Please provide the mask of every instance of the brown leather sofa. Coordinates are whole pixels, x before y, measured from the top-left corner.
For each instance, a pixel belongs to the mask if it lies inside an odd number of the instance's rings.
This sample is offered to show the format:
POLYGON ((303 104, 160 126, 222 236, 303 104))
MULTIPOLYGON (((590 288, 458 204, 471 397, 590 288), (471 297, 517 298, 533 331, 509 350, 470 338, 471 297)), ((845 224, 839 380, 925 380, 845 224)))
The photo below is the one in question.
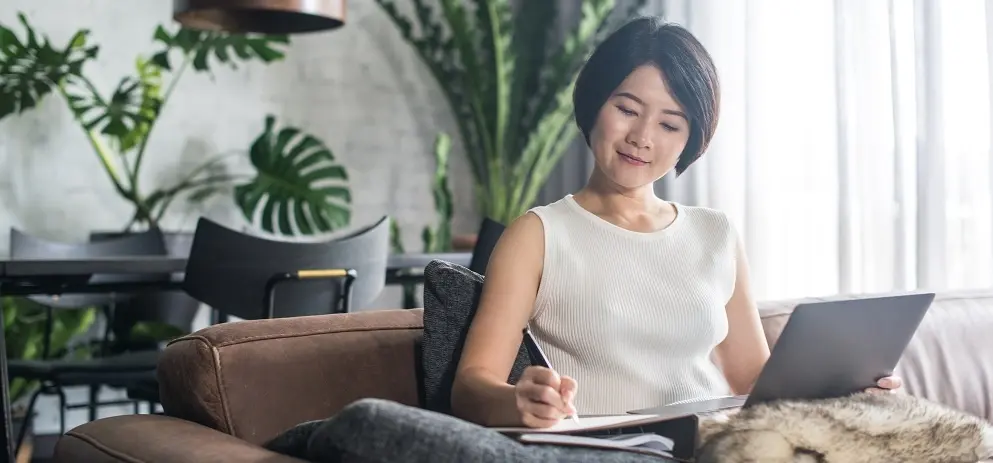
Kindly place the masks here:
MULTIPOLYGON (((389 310, 337 315, 241 322, 213 326, 170 343, 159 366, 162 403, 167 415, 132 415, 100 419, 68 431, 56 445, 56 462, 291 462, 299 460, 272 453, 258 446, 297 423, 327 417, 352 401, 364 397, 388 398, 407 404, 419 404, 417 343, 422 329, 420 310, 389 310)), ((993 421, 993 295, 992 291, 939 294, 897 369, 909 393, 924 396, 993 421)), ((772 301, 759 304, 769 343, 774 343, 797 301, 772 301)))

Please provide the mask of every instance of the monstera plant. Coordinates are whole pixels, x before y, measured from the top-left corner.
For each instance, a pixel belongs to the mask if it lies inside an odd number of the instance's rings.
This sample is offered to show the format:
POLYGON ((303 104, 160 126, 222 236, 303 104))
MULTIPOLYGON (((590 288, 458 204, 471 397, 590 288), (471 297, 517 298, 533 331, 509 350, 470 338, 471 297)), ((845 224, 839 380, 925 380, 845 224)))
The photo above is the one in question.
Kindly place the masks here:
POLYGON ((18 14, 24 37, 0 23, 0 119, 30 110, 51 94, 61 97, 87 137, 90 146, 118 194, 133 205, 133 213, 124 230, 157 226, 177 197, 196 202, 233 188, 233 199, 246 218, 268 232, 282 234, 310 234, 330 231, 350 223, 350 199, 345 168, 336 163, 331 151, 320 140, 293 127, 276 128, 274 117, 266 116, 264 130, 250 146, 250 160, 257 174, 248 177, 230 174, 223 169, 225 156, 214 156, 200 163, 174 184, 149 191, 140 184, 140 175, 152 131, 184 72, 209 73, 215 66, 226 65, 236 69, 239 63, 257 62, 269 63, 283 59, 288 37, 279 35, 246 35, 183 29, 172 32, 159 25, 152 37, 158 48, 152 55, 136 57, 134 75, 122 78, 109 96, 104 95, 84 73, 84 66, 98 57, 99 47, 88 42, 89 30, 78 30, 64 46, 54 46, 46 36, 38 34, 23 14, 18 14))
POLYGON ((477 207, 482 214, 500 222, 510 222, 533 205, 542 186, 568 146, 576 138, 577 129, 572 119, 571 92, 579 69, 587 56, 616 24, 630 17, 645 4, 645 0, 630 1, 622 13, 614 14, 615 0, 567 0, 581 4, 581 19, 561 40, 557 40, 558 0, 438 0, 412 0, 413 18, 401 13, 393 0, 376 0, 399 29, 402 36, 413 47, 438 83, 455 117, 459 134, 475 178, 477 207))

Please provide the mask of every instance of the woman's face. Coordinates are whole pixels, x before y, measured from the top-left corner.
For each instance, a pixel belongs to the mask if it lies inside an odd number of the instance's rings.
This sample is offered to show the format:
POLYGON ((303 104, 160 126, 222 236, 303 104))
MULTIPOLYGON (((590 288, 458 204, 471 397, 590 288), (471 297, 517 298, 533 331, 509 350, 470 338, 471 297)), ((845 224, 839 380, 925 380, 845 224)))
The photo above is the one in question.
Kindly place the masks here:
POLYGON ((657 181, 674 167, 689 138, 689 123, 681 107, 670 93, 663 74, 657 67, 645 65, 635 69, 615 90, 602 107, 590 136, 590 144, 595 158, 596 168, 608 179, 618 186, 627 189, 636 189, 657 181))

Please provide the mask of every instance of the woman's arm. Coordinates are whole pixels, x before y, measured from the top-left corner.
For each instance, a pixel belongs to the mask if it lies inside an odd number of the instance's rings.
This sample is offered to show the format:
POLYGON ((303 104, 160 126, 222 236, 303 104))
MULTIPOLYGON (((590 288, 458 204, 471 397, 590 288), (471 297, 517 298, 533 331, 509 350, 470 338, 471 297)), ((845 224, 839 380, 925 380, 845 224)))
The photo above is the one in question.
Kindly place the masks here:
POLYGON ((542 272, 544 251, 544 231, 540 219, 530 212, 515 220, 502 234, 490 257, 478 309, 470 326, 455 377, 452 392, 452 408, 455 415, 467 420, 490 426, 518 426, 522 424, 516 403, 514 387, 506 382, 522 341, 522 332, 532 313, 542 272))
POLYGON ((755 302, 751 294, 749 278, 749 268, 743 244, 739 238, 736 244, 736 273, 734 289, 731 297, 726 306, 729 328, 727 337, 716 349, 716 354, 733 393, 737 395, 749 393, 768 358, 770 352, 755 302))
MULTIPOLYGON (((732 389, 732 394, 749 394, 761 371, 769 357, 770 353, 756 305, 751 295, 748 277, 748 266, 743 245, 739 239, 737 246, 737 259, 735 288, 726 308, 729 325, 728 337, 716 348, 717 359, 732 389)), ((880 378, 877 388, 868 388, 868 392, 893 392, 899 390, 903 384, 902 378, 895 376, 880 378)))

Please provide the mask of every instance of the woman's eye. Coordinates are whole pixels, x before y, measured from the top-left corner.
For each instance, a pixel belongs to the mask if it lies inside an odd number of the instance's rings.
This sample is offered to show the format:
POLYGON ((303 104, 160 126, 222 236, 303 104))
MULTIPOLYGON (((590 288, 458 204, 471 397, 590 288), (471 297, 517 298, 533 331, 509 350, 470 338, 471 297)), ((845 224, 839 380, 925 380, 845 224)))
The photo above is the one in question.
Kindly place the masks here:
POLYGON ((637 114, 633 111, 621 105, 617 105, 618 110, 624 114, 627 115, 632 116, 637 114))
POLYGON ((675 132, 679 130, 678 128, 672 125, 664 123, 661 123, 662 127, 667 131, 671 132, 675 132))

